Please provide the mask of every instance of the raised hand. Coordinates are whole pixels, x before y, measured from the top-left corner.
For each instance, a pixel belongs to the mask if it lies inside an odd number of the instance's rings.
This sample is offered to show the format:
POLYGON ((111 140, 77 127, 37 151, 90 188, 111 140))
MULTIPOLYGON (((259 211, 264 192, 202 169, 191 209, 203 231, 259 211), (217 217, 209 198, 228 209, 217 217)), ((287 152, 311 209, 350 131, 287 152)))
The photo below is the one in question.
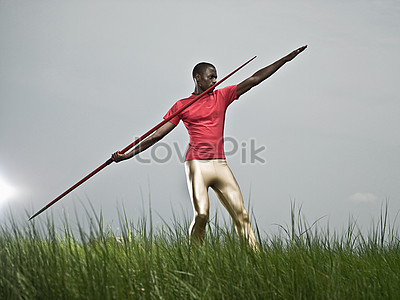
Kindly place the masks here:
POLYGON ((307 45, 306 45, 304 46, 303 46, 295 50, 286 56, 286 60, 289 61, 290 61, 296 57, 296 56, 307 48, 307 45))

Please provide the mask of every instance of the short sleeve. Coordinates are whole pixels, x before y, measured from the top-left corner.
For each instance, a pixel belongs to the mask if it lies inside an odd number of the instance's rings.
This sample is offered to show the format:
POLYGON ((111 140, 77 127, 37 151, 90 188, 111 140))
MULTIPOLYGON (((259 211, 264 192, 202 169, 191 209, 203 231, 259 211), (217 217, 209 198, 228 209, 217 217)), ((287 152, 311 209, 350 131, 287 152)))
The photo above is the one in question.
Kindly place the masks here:
POLYGON ((232 85, 219 90, 222 94, 225 104, 226 107, 230 105, 234 100, 238 99, 237 94, 237 85, 232 85))
MULTIPOLYGON (((166 114, 163 118, 166 119, 168 118, 175 113, 178 109, 177 107, 177 103, 176 102, 166 114)), ((174 117, 170 120, 168 120, 174 124, 174 125, 178 125, 180 120, 179 113, 178 115, 174 117)))

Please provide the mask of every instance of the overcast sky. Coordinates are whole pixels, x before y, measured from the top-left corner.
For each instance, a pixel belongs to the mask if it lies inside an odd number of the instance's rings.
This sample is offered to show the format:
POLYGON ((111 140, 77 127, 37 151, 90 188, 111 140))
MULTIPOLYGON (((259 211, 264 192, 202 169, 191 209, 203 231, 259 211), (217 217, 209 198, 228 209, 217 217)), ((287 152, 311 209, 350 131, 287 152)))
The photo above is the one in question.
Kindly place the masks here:
MULTIPOLYGON (((241 187, 247 207, 249 201, 261 231, 268 233, 289 222, 291 200, 299 206, 310 223, 323 216, 322 223, 338 230, 346 227, 349 216, 357 220, 359 226, 368 229, 378 217, 382 203, 388 201, 392 220, 400 208, 400 109, 399 98, 400 2, 395 0, 369 1, 124 1, 58 1, 0 0, 0 222, 10 207, 16 217, 30 216, 109 158, 111 153, 124 147, 158 123, 176 100, 189 96, 193 89, 191 71, 196 62, 205 61, 215 63, 220 79, 254 55, 258 58, 220 86, 239 83, 259 69, 307 43, 309 48, 266 81, 244 95, 228 108, 225 132, 230 141, 225 147, 230 154, 227 159, 241 187), (257 151, 258 160, 251 162, 252 149, 257 151), (6 195, 6 185, 14 191, 6 195)), ((118 224, 117 207, 124 206, 129 218, 137 220, 150 199, 154 213, 169 221, 173 211, 180 217, 193 218, 181 155, 189 140, 182 122, 155 150, 143 153, 141 161, 134 159, 108 167, 48 210, 53 216, 75 216, 74 205, 79 214, 89 198, 97 213, 102 210, 107 223, 118 224)), ((212 212, 227 215, 210 189, 212 212)), ((45 219, 47 212, 36 218, 45 219)))

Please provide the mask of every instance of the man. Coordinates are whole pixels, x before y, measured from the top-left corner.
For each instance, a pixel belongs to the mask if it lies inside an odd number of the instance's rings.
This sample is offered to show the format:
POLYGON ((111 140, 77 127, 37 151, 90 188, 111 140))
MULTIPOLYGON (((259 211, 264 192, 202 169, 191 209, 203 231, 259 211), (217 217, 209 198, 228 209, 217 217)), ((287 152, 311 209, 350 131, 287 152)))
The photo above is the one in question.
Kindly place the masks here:
MULTIPOLYGON (((225 159, 223 144, 225 113, 228 106, 242 95, 269 77, 287 62, 291 61, 300 53, 305 50, 307 45, 297 49, 270 65, 261 69, 239 84, 212 91, 205 95, 197 101, 161 127, 153 134, 141 142, 130 152, 123 154, 116 152, 112 155, 112 159, 116 162, 131 158, 153 145, 174 129, 182 119, 187 129, 190 137, 189 145, 185 159, 185 165, 188 187, 194 210, 194 218, 189 229, 191 239, 195 239, 202 243, 205 236, 205 230, 209 215, 209 207, 208 188, 212 187, 221 202, 232 217, 238 236, 245 239, 253 247, 257 247, 256 237, 250 223, 248 214, 245 208, 240 189, 225 159)), ((195 89, 192 95, 188 98, 177 101, 163 118, 167 118, 195 97, 205 91, 216 83, 217 77, 216 68, 210 63, 198 63, 193 70, 193 78, 195 82, 195 89)))

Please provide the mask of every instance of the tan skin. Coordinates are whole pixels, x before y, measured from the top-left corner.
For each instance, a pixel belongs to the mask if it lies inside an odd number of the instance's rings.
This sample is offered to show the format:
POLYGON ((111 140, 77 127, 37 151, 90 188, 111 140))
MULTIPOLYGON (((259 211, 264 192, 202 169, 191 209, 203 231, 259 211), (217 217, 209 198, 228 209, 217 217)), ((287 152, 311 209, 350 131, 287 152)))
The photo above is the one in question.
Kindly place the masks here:
MULTIPOLYGON (((293 51, 272 64, 261 69, 237 85, 237 96, 239 97, 268 78, 286 63, 290 61, 307 48, 307 44, 293 51)), ((130 152, 123 154, 118 151, 112 154, 112 158, 114 162, 118 162, 129 159, 150 147, 159 141, 175 128, 177 126, 171 122, 167 122, 154 133, 150 136, 141 142, 133 149, 130 152)), ((194 94, 197 95, 202 93, 217 82, 217 73, 215 69, 216 68, 208 67, 203 74, 196 74, 194 78, 195 82, 195 87, 194 94)))

